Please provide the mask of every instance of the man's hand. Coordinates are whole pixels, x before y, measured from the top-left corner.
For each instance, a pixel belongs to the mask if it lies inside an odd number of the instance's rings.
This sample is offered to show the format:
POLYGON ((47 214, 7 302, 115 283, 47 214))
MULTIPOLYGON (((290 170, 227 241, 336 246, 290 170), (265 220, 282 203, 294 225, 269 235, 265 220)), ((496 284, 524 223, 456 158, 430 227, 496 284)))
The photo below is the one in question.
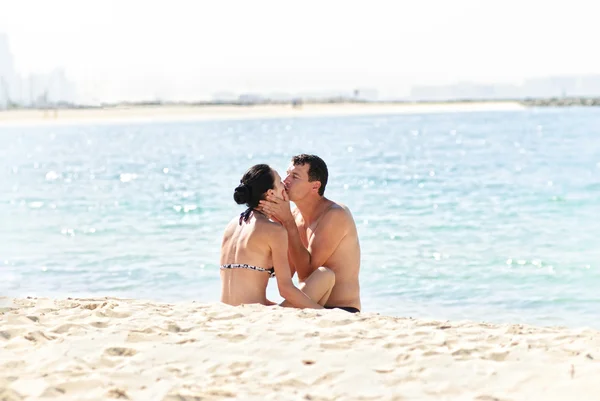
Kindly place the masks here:
POLYGON ((284 225, 291 224, 295 224, 295 221, 291 211, 289 200, 286 192, 283 192, 284 200, 271 195, 267 195, 265 200, 261 200, 259 203, 259 210, 266 214, 268 217, 278 221, 284 225))

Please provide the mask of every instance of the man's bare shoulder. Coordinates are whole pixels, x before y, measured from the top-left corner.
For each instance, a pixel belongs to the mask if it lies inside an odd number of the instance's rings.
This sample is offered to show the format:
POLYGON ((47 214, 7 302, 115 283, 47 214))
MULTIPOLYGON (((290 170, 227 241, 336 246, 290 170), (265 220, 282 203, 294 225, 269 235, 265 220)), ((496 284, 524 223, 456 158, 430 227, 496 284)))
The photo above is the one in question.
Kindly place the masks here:
POLYGON ((325 213, 323 217, 324 222, 326 226, 340 227, 348 228, 354 225, 354 220, 351 212, 349 208, 345 205, 337 202, 331 201, 332 203, 325 213))
POLYGON ((336 217, 334 218, 347 220, 348 219, 353 220, 352 214, 349 208, 349 207, 344 204, 337 202, 331 201, 332 203, 331 207, 328 209, 328 213, 336 217))
POLYGON ((342 203, 338 202, 331 201, 333 204, 332 209, 340 210, 338 209, 340 209, 345 211, 346 213, 351 214, 351 212, 348 206, 342 203))

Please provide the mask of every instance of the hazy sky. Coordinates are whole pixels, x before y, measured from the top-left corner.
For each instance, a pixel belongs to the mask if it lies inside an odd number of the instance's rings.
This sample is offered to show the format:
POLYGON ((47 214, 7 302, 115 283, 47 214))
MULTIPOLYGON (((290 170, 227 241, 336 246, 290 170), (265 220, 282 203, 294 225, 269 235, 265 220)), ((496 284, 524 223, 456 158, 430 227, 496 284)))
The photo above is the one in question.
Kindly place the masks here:
POLYGON ((524 77, 569 73, 600 73, 597 23, 600 7, 595 1, 509 0, 396 0, 392 1, 310 0, 295 1, 227 0, 174 0, 158 2, 135 0, 0 0, 0 32, 8 33, 17 68, 21 74, 46 71, 62 65, 84 95, 102 98, 205 98, 218 91, 300 92, 351 89, 355 87, 373 87, 384 97, 404 96, 411 85, 445 83, 462 80, 519 82, 524 77))

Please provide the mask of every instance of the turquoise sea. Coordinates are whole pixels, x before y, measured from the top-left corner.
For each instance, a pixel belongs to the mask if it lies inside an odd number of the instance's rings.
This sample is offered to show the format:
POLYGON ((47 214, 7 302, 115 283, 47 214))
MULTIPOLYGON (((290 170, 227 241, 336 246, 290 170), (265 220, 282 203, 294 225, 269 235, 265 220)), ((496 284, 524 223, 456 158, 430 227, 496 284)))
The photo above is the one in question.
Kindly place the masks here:
MULTIPOLYGON (((200 122, 124 123, 0 127, 0 296, 43 296, 47 297, 112 296, 170 301, 218 301, 220 288, 218 264, 221 235, 226 223, 243 209, 232 200, 232 192, 243 172, 253 164, 266 162, 283 173, 293 153, 316 153, 327 161, 331 175, 326 195, 349 206, 357 223, 362 249, 361 285, 364 311, 391 315, 556 325, 600 327, 600 110, 592 108, 545 108, 512 111, 207 121, 200 122)), ((278 301, 274 279, 268 293, 278 301)))

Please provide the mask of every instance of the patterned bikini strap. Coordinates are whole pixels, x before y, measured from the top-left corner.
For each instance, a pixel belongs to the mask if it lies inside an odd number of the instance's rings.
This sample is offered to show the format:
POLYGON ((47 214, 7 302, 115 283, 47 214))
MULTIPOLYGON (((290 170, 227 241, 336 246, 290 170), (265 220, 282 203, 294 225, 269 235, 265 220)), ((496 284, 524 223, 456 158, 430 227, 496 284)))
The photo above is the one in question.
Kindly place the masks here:
POLYGON ((243 224, 242 223, 242 221, 247 222, 251 214, 253 210, 254 209, 249 207, 243 212, 240 215, 239 221, 239 225, 243 224))
POLYGON ((275 275, 274 269, 265 269, 261 267, 254 266, 246 264, 227 264, 221 266, 221 270, 222 269, 245 268, 261 272, 265 272, 269 273, 271 277, 274 277, 275 275))

